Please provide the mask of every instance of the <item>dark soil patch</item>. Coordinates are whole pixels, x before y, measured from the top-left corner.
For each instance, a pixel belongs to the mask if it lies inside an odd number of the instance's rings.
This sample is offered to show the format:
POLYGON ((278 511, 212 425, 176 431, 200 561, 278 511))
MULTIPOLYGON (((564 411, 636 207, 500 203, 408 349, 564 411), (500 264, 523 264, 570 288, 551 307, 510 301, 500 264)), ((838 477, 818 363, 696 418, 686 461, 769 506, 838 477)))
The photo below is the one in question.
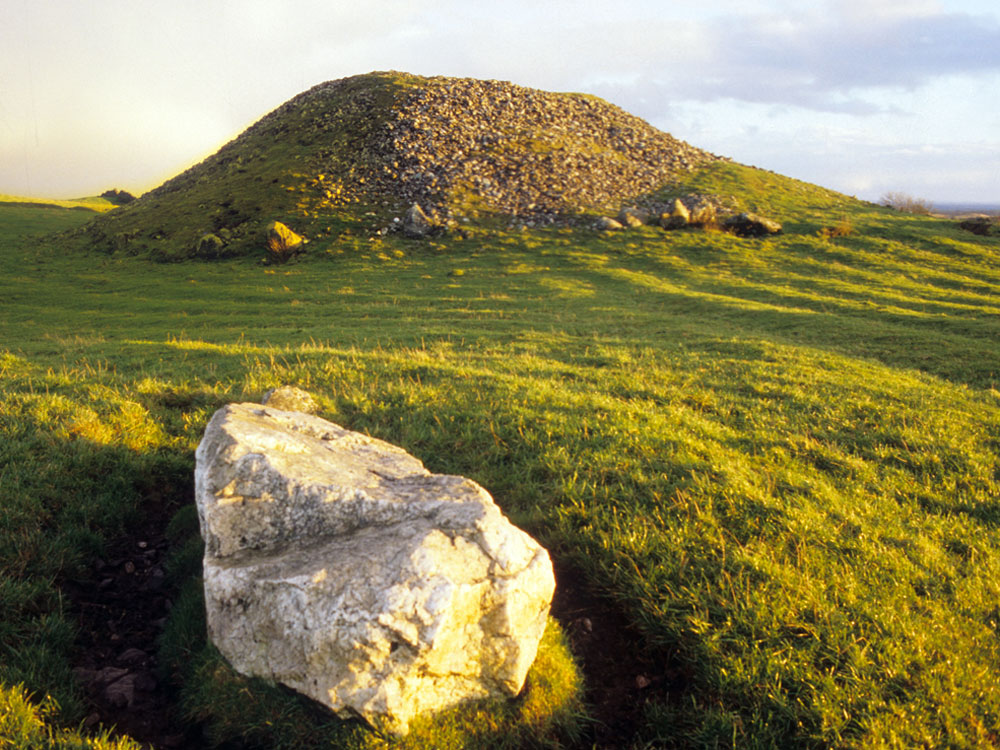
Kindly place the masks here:
POLYGON ((556 564, 557 585, 551 613, 562 624, 569 639, 571 648, 584 673, 586 702, 595 722, 580 746, 612 750, 629 745, 643 725, 646 706, 651 703, 678 703, 688 691, 692 679, 691 670, 670 654, 655 655, 614 603, 596 595, 581 573, 564 565, 556 564))
POLYGON ((108 544, 104 556, 93 562, 89 580, 64 583, 63 589, 68 595, 78 623, 74 672, 84 689, 90 712, 84 723, 88 727, 111 727, 150 748, 202 748, 200 728, 185 726, 175 707, 173 691, 160 677, 157 660, 157 639, 171 610, 173 593, 167 585, 164 564, 169 553, 169 544, 164 533, 170 515, 176 508, 175 504, 151 502, 145 522, 126 535, 108 544))

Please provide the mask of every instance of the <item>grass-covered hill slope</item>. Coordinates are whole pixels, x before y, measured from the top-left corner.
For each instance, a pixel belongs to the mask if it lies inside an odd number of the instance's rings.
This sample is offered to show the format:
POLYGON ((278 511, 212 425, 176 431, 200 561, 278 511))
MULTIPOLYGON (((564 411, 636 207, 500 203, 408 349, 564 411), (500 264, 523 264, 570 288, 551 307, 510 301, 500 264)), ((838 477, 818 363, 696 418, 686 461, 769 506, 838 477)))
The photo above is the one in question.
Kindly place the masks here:
POLYGON ((13 747, 72 746, 83 718, 189 746, 252 747, 872 748, 996 747, 1000 739, 1000 302, 1000 238, 975 236, 950 221, 900 214, 759 170, 717 161, 691 172, 680 189, 733 197, 739 208, 775 215, 786 231, 767 239, 642 227, 612 234, 567 225, 410 241, 401 236, 318 238, 294 264, 265 268, 249 258, 162 265, 124 254, 74 253, 25 233, 84 220, 79 211, 25 217, 31 208, 0 209, 0 730, 13 747), (565 593, 526 695, 512 704, 475 706, 428 722, 405 744, 332 720, 303 700, 234 674, 205 642, 198 577, 200 552, 191 514, 192 455, 209 416, 227 401, 255 399, 282 382, 316 393, 325 417, 406 447, 434 471, 464 474, 482 483, 513 518, 551 548, 565 593), (139 643, 156 684, 130 707, 109 705, 93 675, 139 643), (576 700, 576 668, 583 670, 584 704, 576 700), (566 662, 566 639, 578 666, 566 662))
POLYGON ((47 208, 76 209, 97 212, 105 212, 114 208, 119 204, 104 196, 96 196, 72 199, 53 199, 26 197, 4 194, 0 194, 0 206, 7 208, 15 207, 36 208, 47 208))
POLYGON ((320 84, 271 112, 213 156, 89 227, 85 241, 112 249, 169 259, 193 255, 202 236, 214 233, 226 242, 220 254, 237 255, 260 250, 263 228, 273 220, 283 221, 308 238, 335 236, 353 228, 366 235, 388 226, 415 201, 445 222, 499 214, 537 220, 568 215, 596 207, 617 207, 672 183, 695 168, 717 159, 592 96, 548 93, 497 81, 420 77, 399 73, 373 73, 320 84))

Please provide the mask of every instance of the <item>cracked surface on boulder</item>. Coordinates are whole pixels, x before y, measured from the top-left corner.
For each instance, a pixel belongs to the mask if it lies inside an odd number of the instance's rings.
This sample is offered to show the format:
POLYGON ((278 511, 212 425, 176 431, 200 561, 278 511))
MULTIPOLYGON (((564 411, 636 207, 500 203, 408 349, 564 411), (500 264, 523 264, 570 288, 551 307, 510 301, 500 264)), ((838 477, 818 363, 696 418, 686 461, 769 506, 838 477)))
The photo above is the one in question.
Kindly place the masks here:
POLYGON ((509 523, 484 489, 466 478, 430 474, 417 459, 399 448, 315 417, 251 404, 231 404, 212 418, 197 452, 196 495, 206 550, 204 569, 209 636, 238 672, 279 681, 325 704, 343 717, 358 715, 383 728, 404 733, 412 717, 480 697, 514 696, 520 691, 544 629, 555 582, 548 554, 529 536, 509 523))

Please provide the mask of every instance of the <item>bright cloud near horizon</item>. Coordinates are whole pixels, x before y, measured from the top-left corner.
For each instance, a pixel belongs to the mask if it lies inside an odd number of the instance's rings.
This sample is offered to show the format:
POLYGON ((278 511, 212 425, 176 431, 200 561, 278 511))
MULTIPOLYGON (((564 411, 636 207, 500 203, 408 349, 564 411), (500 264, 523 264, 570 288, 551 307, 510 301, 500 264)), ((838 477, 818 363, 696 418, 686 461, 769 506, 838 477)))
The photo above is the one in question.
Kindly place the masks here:
POLYGON ((0 36, 0 193, 58 198, 94 195, 114 186, 140 194, 204 158, 282 102, 320 82, 375 70, 401 70, 418 74, 500 79, 545 90, 586 92, 601 96, 695 146, 748 163, 874 201, 891 190, 934 201, 1000 202, 1000 7, 995 0, 708 0, 682 5, 653 0, 512 2, 370 0, 364 4, 325 0, 131 0, 7 0, 0 36))

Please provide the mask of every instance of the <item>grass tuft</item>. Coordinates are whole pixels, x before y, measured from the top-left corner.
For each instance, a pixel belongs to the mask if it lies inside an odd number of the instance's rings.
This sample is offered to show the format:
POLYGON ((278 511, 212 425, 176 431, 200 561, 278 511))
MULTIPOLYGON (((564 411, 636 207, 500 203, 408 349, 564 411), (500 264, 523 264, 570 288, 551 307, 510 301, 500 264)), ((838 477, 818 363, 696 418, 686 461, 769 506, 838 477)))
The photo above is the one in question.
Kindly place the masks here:
POLYGON ((854 227, 852 221, 848 216, 844 216, 835 225, 824 227, 819 231, 819 236, 825 238, 838 238, 850 236, 854 231, 854 227))
POLYGON ((89 736, 70 728, 57 728, 52 725, 52 720, 61 713, 58 705, 49 695, 40 701, 32 701, 23 685, 0 685, 0 746, 7 750, 140 750, 141 745, 126 737, 114 737, 107 731, 89 736))

